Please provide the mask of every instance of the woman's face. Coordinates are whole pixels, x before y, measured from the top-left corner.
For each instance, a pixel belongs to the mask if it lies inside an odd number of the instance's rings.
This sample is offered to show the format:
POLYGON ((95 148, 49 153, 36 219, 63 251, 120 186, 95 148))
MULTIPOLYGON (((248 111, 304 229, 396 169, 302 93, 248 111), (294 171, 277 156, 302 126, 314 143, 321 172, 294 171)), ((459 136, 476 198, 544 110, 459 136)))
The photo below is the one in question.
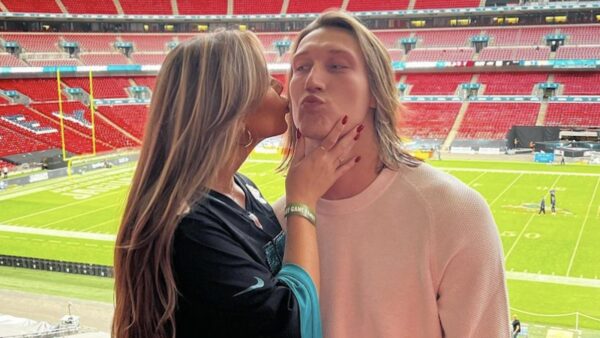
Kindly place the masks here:
POLYGON ((287 98, 281 96, 283 89, 283 84, 274 78, 271 78, 271 84, 267 92, 258 107, 248 114, 245 119, 246 127, 251 133, 254 140, 261 140, 270 137, 283 134, 287 129, 287 125, 285 116, 289 111, 287 98))
POLYGON ((370 92, 366 65, 359 44, 355 37, 345 30, 336 28, 319 28, 306 35, 299 44, 292 60, 292 67, 293 73, 290 82, 290 97, 294 125, 308 138, 317 139, 323 139, 331 129, 333 125, 345 115, 349 117, 348 126, 354 126, 364 122, 370 106, 375 105, 370 92))

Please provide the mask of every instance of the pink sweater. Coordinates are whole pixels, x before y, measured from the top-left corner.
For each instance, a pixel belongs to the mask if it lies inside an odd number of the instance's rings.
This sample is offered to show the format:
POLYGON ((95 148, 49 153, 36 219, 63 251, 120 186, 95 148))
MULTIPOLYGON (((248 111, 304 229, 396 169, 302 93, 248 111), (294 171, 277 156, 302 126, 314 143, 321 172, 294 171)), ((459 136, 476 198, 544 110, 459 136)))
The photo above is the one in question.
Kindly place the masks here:
POLYGON ((506 338, 510 336, 508 307, 503 265, 503 253, 494 221, 486 203, 479 194, 455 178, 426 164, 416 168, 402 167, 399 171, 383 170, 373 183, 358 195, 344 200, 320 200, 317 206, 318 240, 321 264, 321 285, 320 298, 324 337, 329 338, 396 338, 400 337, 421 338, 506 338))

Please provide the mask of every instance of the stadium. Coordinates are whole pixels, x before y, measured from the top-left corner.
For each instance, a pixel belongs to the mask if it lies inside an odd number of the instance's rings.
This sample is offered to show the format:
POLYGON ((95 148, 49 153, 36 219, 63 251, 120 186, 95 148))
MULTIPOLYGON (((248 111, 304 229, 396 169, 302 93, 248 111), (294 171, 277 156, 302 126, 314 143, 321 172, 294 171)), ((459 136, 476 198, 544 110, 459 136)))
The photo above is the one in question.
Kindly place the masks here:
MULTIPOLYGON (((600 59, 600 1, 428 0, 263 0, 118 0, 108 1, 42 0, 34 1, 0 0, 0 190, 0 337, 108 337, 113 306, 113 255, 116 235, 144 134, 144 128, 157 74, 166 55, 181 42, 220 28, 254 31, 260 39, 271 74, 285 84, 290 60, 290 48, 295 35, 326 9, 339 8, 353 13, 383 42, 391 58, 403 111, 397 126, 408 150, 433 166, 451 174, 479 192, 490 205, 503 246, 511 315, 517 315, 524 327, 519 337, 600 337, 600 59), (559 199, 554 213, 539 214, 540 199, 548 199, 552 190, 559 199)), ((282 159, 280 138, 263 141, 240 170, 256 183, 270 203, 283 195, 285 178, 275 171, 282 159)))

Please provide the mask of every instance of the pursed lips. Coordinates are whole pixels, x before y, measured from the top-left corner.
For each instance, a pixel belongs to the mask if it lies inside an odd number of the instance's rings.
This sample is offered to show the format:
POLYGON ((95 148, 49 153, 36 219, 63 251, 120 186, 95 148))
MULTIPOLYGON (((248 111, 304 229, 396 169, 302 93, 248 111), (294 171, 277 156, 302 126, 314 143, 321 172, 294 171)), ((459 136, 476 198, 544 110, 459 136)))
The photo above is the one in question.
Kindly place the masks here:
POLYGON ((325 101, 317 96, 313 95, 308 95, 301 100, 300 106, 304 108, 314 108, 319 106, 326 102, 325 101))

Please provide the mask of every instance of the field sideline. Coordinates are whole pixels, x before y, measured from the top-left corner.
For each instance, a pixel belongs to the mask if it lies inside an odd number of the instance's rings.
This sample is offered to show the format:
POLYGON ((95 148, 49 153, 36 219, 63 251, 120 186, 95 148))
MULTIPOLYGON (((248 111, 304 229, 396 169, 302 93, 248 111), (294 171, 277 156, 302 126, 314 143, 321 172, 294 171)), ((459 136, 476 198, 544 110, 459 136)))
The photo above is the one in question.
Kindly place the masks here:
MULTIPOLYGON (((576 312, 598 319, 579 316, 579 326, 600 330, 600 246, 600 171, 598 167, 578 165, 552 166, 530 163, 463 161, 434 161, 429 163, 448 172, 480 192, 490 205, 498 226, 504 249, 511 307, 522 320, 574 328, 576 312), (557 214, 551 215, 548 194, 549 189, 557 190, 557 214), (539 201, 546 196, 547 215, 538 215, 539 201), (564 316, 544 317, 559 314, 564 316)), ((11 189, 0 193, 0 254, 25 256, 111 265, 114 239, 134 167, 126 166, 100 170, 69 178, 63 178, 11 189)), ((104 301, 112 300, 112 283, 96 283, 94 278, 57 274, 51 280, 32 278, 38 272, 0 267, 0 288, 69 296, 104 301), (70 287, 70 291, 52 286, 62 280, 70 287)), ((241 170, 256 182, 267 200, 274 201, 283 193, 284 177, 273 172, 279 161, 276 155, 254 154, 241 170)))

